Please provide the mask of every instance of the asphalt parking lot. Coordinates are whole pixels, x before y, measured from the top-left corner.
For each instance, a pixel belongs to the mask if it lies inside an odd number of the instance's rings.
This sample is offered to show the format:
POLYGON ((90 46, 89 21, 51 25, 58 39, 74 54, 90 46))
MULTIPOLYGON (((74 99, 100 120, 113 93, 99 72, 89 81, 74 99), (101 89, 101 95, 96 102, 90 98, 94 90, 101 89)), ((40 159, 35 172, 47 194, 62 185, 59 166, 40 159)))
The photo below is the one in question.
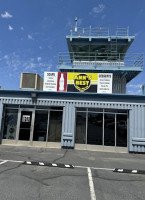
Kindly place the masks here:
POLYGON ((21 200, 25 199, 38 200, 47 200, 45 199, 54 200, 96 200, 136 200, 134 199, 145 200, 145 173, 144 175, 145 167, 145 155, 138 154, 116 153, 103 152, 83 151, 75 150, 35 148, 29 147, 0 146, 0 200, 21 200), (120 170, 118 172, 114 172, 115 167, 120 170), (137 170, 141 170, 141 174, 137 174, 137 170), (130 169, 123 174, 124 169, 130 169), (28 164, 24 163, 25 160, 28 164), (129 172, 133 171, 133 173, 129 172))

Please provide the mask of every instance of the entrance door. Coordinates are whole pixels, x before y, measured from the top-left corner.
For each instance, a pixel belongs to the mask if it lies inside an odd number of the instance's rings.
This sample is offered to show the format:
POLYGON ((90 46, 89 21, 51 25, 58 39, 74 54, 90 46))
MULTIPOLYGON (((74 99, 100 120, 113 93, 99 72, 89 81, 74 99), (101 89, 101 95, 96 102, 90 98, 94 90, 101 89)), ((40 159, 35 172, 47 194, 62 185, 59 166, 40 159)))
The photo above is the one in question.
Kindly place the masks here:
POLYGON ((18 133, 19 131, 18 138, 18 144, 19 142, 22 143, 19 141, 25 141, 24 144, 32 144, 33 129, 34 121, 34 110, 32 109, 24 110, 26 109, 20 109, 19 116, 19 129, 18 133))

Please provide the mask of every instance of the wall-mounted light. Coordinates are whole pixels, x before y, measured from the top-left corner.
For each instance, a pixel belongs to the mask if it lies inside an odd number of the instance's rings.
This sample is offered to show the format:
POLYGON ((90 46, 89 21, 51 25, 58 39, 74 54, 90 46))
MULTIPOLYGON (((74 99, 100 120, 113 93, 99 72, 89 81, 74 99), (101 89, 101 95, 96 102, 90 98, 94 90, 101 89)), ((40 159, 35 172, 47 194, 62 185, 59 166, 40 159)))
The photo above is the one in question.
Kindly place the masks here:
POLYGON ((31 93, 31 97, 34 102, 37 98, 37 93, 31 93))

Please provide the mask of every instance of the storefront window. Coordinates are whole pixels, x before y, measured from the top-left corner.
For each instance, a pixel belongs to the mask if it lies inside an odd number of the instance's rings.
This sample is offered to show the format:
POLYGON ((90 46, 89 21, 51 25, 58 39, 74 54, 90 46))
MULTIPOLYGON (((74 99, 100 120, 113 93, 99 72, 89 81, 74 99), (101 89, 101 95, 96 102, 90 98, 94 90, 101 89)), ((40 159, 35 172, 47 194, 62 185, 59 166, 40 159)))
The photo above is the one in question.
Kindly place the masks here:
POLYGON ((48 142, 61 142, 62 125, 62 111, 50 111, 49 125, 48 138, 48 142))
POLYGON ((48 111, 46 110, 47 111, 43 110, 36 110, 35 117, 34 130, 33 137, 33 141, 46 141, 47 129, 48 115, 48 111))
POLYGON ((107 146, 115 146, 115 114, 105 114, 104 117, 104 145, 107 146))
POLYGON ((86 142, 86 137, 87 139, 87 144, 100 145, 110 146, 127 147, 127 110, 108 109, 94 108, 88 108, 86 112, 80 111, 77 107, 76 124, 76 131, 75 142, 81 144, 85 144, 86 142))
POLYGON ((17 121, 18 115, 18 110, 14 109, 6 109, 4 119, 4 128, 3 135, 3 139, 8 139, 15 140, 16 138, 17 121))
POLYGON ((88 129, 87 133, 88 131, 87 138, 87 144, 91 144, 102 145, 102 141, 103 125, 103 114, 101 113, 88 113, 88 129))
POLYGON ((76 129, 75 142, 81 144, 86 144, 86 113, 84 112, 78 112, 76 116, 76 129))
POLYGON ((116 146, 123 147, 127 147, 127 115, 117 115, 116 118, 116 146))
POLYGON ((97 112, 101 112, 102 114, 103 110, 104 109, 96 108, 88 108, 88 111, 97 112))

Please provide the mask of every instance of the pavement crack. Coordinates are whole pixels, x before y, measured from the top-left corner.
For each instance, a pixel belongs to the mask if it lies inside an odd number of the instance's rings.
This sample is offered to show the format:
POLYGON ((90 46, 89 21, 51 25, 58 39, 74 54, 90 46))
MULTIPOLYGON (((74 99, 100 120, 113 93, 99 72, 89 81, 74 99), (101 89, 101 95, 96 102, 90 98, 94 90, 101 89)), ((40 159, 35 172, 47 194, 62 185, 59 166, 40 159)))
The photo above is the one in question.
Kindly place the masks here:
POLYGON ((19 164, 15 167, 9 168, 2 171, 0 171, 0 175, 1 174, 5 172, 7 172, 18 168, 23 164, 21 163, 19 164))
POLYGON ((22 176, 29 179, 37 182, 45 186, 49 187, 50 185, 49 186, 46 182, 45 184, 44 182, 33 177, 31 177, 21 173, 21 177, 22 176))
POLYGON ((66 175, 62 174, 64 175, 58 175, 50 177, 44 178, 42 179, 45 180, 49 180, 50 178, 50 180, 62 177, 86 177, 86 175, 77 175, 79 174, 74 175, 64 174, 66 175))
POLYGON ((61 156, 58 158, 52 161, 54 163, 59 160, 65 157, 68 151, 67 149, 66 149, 63 155, 64 156, 61 156))

